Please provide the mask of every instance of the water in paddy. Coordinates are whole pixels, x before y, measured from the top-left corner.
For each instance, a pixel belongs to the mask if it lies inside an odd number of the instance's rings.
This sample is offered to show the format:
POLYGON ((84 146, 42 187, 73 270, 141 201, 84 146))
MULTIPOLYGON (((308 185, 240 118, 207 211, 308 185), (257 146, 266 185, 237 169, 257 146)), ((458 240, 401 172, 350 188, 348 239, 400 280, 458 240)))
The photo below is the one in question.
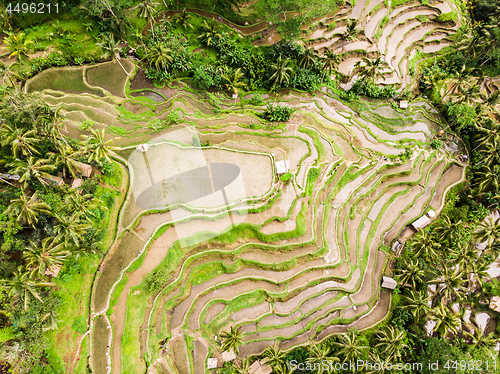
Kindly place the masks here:
POLYGON ((130 90, 135 91, 144 90, 144 91, 131 93, 133 97, 142 96, 148 97, 152 99, 156 102, 162 102, 178 93, 183 87, 176 83, 172 83, 173 86, 179 88, 170 88, 168 85, 161 88, 156 88, 152 81, 148 79, 143 69, 139 69, 136 75, 132 81, 131 80, 130 90), (162 95, 158 95, 159 92, 162 95))

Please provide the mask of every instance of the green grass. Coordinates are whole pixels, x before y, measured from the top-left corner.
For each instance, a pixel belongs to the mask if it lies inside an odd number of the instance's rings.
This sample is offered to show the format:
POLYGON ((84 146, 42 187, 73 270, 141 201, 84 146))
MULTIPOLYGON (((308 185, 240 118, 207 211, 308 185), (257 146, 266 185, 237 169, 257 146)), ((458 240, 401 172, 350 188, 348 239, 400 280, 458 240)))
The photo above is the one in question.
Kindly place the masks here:
POLYGON ((458 20, 458 15, 456 11, 454 11, 447 13, 443 13, 436 17, 435 20, 439 22, 451 22, 456 23, 458 20))
POLYGON ((388 16, 386 14, 381 20, 378 26, 377 31, 374 36, 376 41, 379 41, 378 40, 382 34, 386 25, 387 25, 390 20, 388 16))

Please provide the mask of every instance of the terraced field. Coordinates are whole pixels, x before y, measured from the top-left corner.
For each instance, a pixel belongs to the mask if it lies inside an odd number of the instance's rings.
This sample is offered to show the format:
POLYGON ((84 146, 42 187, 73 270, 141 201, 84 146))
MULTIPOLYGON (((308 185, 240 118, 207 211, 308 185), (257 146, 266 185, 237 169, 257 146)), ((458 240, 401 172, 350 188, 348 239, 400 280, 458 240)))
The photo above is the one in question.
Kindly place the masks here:
POLYGON ((356 62, 366 55, 372 57, 379 53, 387 64, 384 78, 379 78, 378 84, 396 84, 403 88, 414 83, 414 68, 417 62, 429 54, 437 53, 451 45, 450 37, 460 26, 462 21, 456 4, 449 0, 396 2, 377 0, 358 0, 353 7, 348 6, 334 16, 324 18, 303 30, 309 46, 314 47, 321 55, 327 48, 345 56, 339 67, 340 72, 348 76, 348 82, 343 84, 345 88, 350 88, 357 78, 356 62), (357 28, 359 32, 356 38, 350 38, 343 37, 347 28, 347 24, 349 19, 357 21, 357 28))
MULTIPOLYGON (((455 161, 455 155, 441 149, 433 150, 427 145, 441 126, 437 112, 425 101, 414 101, 406 111, 397 110, 381 100, 343 102, 328 90, 311 95, 293 91, 274 100, 297 109, 288 124, 268 124, 258 116, 265 106, 251 106, 252 93, 237 101, 196 91, 181 82, 164 89, 141 86, 139 73, 131 83, 117 64, 108 63, 95 66, 51 71, 79 82, 77 94, 41 75, 26 84, 27 90, 39 91, 50 105, 60 105, 68 117, 67 130, 73 137, 86 133, 80 123, 91 120, 94 128, 102 128, 120 149, 119 156, 130 172, 127 200, 119 215, 117 239, 102 263, 93 287, 90 362, 94 373, 138 373, 142 372, 205 373, 207 357, 220 356, 219 333, 237 325, 245 331, 240 357, 258 354, 277 342, 284 350, 352 328, 367 329, 387 317, 392 295, 379 287, 390 253, 390 245, 406 225, 430 209, 440 211, 446 190, 463 179, 463 167, 455 161), (188 183, 197 187, 207 182, 207 196, 181 195, 189 189, 172 175, 207 168, 207 180, 197 176, 188 183), (277 176, 277 163, 286 159, 293 178, 284 182, 277 176), (136 149, 137 144, 148 144, 145 152, 136 149), (111 74, 115 80, 101 79, 111 74), (234 165, 220 170, 218 165, 234 165)), ((133 62, 123 61, 130 72, 135 69, 133 62)))

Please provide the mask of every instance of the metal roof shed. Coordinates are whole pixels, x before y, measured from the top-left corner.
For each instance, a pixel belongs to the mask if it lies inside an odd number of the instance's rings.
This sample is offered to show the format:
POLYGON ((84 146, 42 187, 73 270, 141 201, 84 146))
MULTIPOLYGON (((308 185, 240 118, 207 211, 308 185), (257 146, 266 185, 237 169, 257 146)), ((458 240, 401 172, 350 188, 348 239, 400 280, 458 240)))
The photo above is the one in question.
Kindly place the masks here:
POLYGON ((417 231, 424 228, 425 227, 431 223, 431 219, 425 215, 424 215, 412 223, 412 225, 417 231))

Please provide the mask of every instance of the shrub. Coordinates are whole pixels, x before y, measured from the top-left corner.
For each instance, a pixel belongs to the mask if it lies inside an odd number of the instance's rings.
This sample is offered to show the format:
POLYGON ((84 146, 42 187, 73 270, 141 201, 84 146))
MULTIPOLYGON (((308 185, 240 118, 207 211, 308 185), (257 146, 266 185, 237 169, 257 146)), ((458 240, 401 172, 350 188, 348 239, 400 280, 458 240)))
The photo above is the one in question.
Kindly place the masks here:
POLYGON ((366 96, 379 99, 388 98, 393 98, 397 93, 395 85, 389 85, 381 86, 377 85, 371 81, 363 81, 357 80, 354 84, 349 91, 362 96, 366 96))
POLYGON ((317 89, 321 81, 321 75, 311 70, 307 69, 298 68, 292 78, 290 83, 291 87, 302 89, 312 92, 317 89))
POLYGON ((266 110, 263 114, 263 118, 269 121, 274 122, 285 122, 289 120, 295 111, 295 109, 280 104, 274 107, 271 103, 268 103, 266 110))
POLYGON ((293 176, 294 175, 290 172, 288 172, 286 173, 282 175, 281 175, 280 179, 282 182, 286 182, 290 180, 293 176))
POLYGON ((434 139, 431 143, 431 145, 430 143, 431 148, 436 149, 438 149, 442 147, 443 146, 443 142, 437 139, 434 139))
POLYGON ((249 101, 250 104, 252 105, 256 105, 256 106, 264 104, 263 103, 263 98, 261 93, 255 93, 249 101))

